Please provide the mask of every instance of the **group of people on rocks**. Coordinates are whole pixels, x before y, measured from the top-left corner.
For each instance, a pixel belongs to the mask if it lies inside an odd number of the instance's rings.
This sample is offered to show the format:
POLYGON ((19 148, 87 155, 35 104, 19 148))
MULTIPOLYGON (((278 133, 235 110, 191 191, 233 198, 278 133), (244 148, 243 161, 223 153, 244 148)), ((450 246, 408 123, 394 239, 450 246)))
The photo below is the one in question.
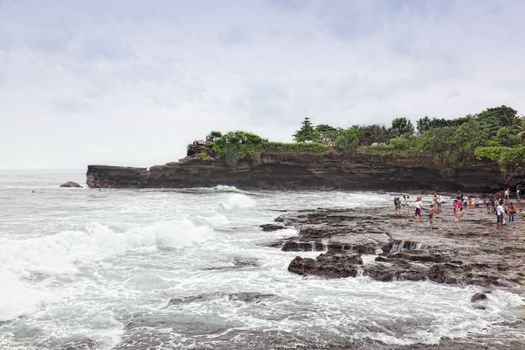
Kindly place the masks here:
MULTIPOLYGON (((432 198, 432 202, 429 207, 424 207, 420 196, 416 197, 415 205, 415 215, 417 223, 422 221, 422 212, 424 209, 428 211, 429 222, 432 223, 434 215, 441 212, 442 200, 441 195, 435 192, 432 198)), ((404 213, 409 213, 410 207, 409 201, 410 199, 409 195, 403 195, 403 200, 399 197, 394 197, 394 203, 396 215, 400 215, 404 213)))
MULTIPOLYGON (((510 188, 506 188, 505 190, 497 192, 494 194, 489 196, 486 205, 486 209, 488 213, 492 213, 496 214, 496 227, 499 229, 503 227, 506 223, 508 218, 508 222, 512 222, 516 220, 516 216, 519 215, 525 221, 525 213, 523 210, 523 208, 518 210, 518 206, 510 199, 514 196, 510 188)), ((515 197, 518 203, 521 201, 521 195, 522 191, 520 185, 516 186, 515 197)))
MULTIPOLYGON (((511 198, 516 198, 518 204, 521 200, 522 190, 520 185, 517 185, 514 194, 509 187, 492 195, 487 195, 482 198, 479 196, 470 196, 459 191, 454 198, 452 206, 454 215, 454 220, 457 222, 461 221, 465 209, 471 211, 475 208, 479 208, 483 205, 487 213, 496 214, 496 227, 499 229, 508 222, 512 222, 516 220, 518 215, 522 220, 525 220, 525 213, 523 209, 518 209, 518 205, 511 201, 511 198)), ((432 224, 434 215, 441 212, 442 208, 442 196, 438 193, 434 193, 430 206, 423 206, 422 198, 418 196, 414 204, 416 222, 422 222, 422 211, 427 210, 429 222, 432 224)), ((401 197, 394 197, 395 214, 398 215, 409 213, 410 207, 409 203, 410 197, 404 194, 402 200, 401 197)))

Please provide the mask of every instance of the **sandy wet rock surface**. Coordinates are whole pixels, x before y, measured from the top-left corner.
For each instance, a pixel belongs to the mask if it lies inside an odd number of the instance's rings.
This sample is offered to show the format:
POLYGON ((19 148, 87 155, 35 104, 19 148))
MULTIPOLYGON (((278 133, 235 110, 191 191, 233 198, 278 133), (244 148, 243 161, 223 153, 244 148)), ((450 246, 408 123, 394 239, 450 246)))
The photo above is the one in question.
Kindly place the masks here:
MULTIPOLYGON (((408 280, 413 281, 429 280, 434 282, 455 285, 474 285, 483 287, 483 295, 473 295, 473 307, 483 309, 490 300, 490 293, 497 288, 515 293, 525 298, 525 221, 521 219, 507 223, 500 231, 495 228, 495 215, 482 208, 464 209, 461 222, 454 221, 451 209, 444 207, 443 211, 435 216, 431 224, 424 212, 422 222, 416 222, 412 212, 396 215, 391 208, 315 209, 283 214, 274 220, 284 225, 296 227, 299 232, 297 236, 275 242, 271 245, 286 251, 298 251, 298 256, 290 263, 289 271, 303 275, 313 275, 328 278, 351 278, 360 273, 375 280, 384 282, 408 280), (355 259, 356 254, 372 256, 368 263, 348 263, 355 259), (305 258, 300 256, 302 251, 320 251, 318 258, 305 258), (361 272, 349 273, 355 270, 361 272)), ((417 344, 404 347, 389 346, 380 344, 360 344, 358 348, 383 349, 525 349, 525 341, 488 338, 455 339, 442 339, 441 344, 431 345, 417 344)), ((522 310, 522 321, 515 325, 516 329, 525 329, 525 310, 522 310)))

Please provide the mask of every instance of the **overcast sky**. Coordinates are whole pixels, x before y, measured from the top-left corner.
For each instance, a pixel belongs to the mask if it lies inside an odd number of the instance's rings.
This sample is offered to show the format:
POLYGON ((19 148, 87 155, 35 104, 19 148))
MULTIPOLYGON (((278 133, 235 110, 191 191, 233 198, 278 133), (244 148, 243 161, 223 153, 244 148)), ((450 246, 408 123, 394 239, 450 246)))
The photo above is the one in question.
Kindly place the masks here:
POLYGON ((0 0, 0 168, 85 168, 88 164, 147 165, 160 164, 183 158, 186 144, 212 130, 248 130, 273 140, 288 141, 306 115, 314 122, 344 127, 360 123, 389 123, 395 116, 406 116, 414 120, 425 115, 441 117, 459 116, 504 104, 525 113, 525 1, 440 1, 404 0, 364 1, 250 0, 226 1, 34 0, 0 0))

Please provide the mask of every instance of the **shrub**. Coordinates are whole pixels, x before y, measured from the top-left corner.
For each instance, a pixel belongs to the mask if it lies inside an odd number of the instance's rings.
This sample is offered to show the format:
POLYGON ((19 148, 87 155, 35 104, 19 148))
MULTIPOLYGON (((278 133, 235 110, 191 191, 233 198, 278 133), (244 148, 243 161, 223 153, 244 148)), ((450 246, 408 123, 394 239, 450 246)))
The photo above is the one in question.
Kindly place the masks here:
POLYGON ((235 165, 242 159, 248 158, 255 162, 260 162, 260 155, 263 143, 267 142, 267 140, 263 139, 257 135, 252 133, 241 131, 235 131, 233 132, 228 132, 220 137, 211 145, 215 158, 219 159, 224 158, 226 163, 231 166, 235 165))
POLYGON ((358 129, 353 127, 345 130, 339 133, 339 134, 335 140, 334 144, 335 148, 340 150, 347 151, 355 149, 359 144, 359 133, 358 129))
POLYGON ((413 146, 414 142, 413 140, 406 137, 400 136, 401 137, 396 137, 391 139, 389 142, 390 147, 394 150, 399 150, 403 151, 408 150, 413 146))
POLYGON ((502 170, 508 173, 512 173, 525 169, 525 147, 511 147, 497 146, 495 147, 480 147, 476 148, 475 152, 476 158, 481 159, 486 158, 497 162, 502 170))
POLYGON ((313 142, 305 143, 307 142, 293 143, 269 142, 265 142, 262 147, 263 151, 276 153, 283 152, 305 152, 318 153, 326 151, 328 149, 327 145, 320 143, 313 142))
POLYGON ((429 152, 433 152, 437 154, 441 153, 446 152, 452 147, 450 140, 453 134, 453 129, 450 127, 441 127, 439 128, 431 128, 426 131, 421 135, 417 141, 417 149, 423 151, 429 152))
POLYGON ((212 158, 204 151, 200 151, 197 155, 200 160, 211 160, 212 158))

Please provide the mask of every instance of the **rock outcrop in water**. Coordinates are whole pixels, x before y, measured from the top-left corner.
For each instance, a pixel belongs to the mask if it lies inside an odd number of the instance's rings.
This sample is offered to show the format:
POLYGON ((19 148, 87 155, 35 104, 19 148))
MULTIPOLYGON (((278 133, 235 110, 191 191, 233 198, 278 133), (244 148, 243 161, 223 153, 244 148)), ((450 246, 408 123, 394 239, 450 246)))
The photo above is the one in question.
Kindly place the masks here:
POLYGON ((76 182, 72 181, 68 181, 68 182, 61 184, 60 187, 67 188, 82 188, 82 186, 76 182))
POLYGON ((165 165, 142 168, 98 165, 88 165, 86 185, 95 188, 170 188, 211 187, 219 185, 228 185, 246 189, 265 189, 288 190, 303 189, 328 190, 333 189, 356 190, 429 190, 433 189, 442 191, 463 189, 469 191, 492 191, 499 188, 506 183, 512 184, 525 181, 525 173, 508 180, 501 172, 496 162, 478 161, 450 167, 440 165, 425 157, 417 158, 359 152, 349 153, 326 152, 322 153, 308 153, 291 152, 287 153, 262 153, 260 162, 256 164, 248 160, 241 161, 235 166, 229 166, 222 161, 206 160, 190 157, 165 165))
POLYGON ((350 254, 329 253, 325 254, 322 254, 314 259, 297 256, 288 266, 288 271, 302 275, 316 275, 335 278, 356 277, 357 273, 356 265, 361 265, 363 262, 359 254, 350 254))

